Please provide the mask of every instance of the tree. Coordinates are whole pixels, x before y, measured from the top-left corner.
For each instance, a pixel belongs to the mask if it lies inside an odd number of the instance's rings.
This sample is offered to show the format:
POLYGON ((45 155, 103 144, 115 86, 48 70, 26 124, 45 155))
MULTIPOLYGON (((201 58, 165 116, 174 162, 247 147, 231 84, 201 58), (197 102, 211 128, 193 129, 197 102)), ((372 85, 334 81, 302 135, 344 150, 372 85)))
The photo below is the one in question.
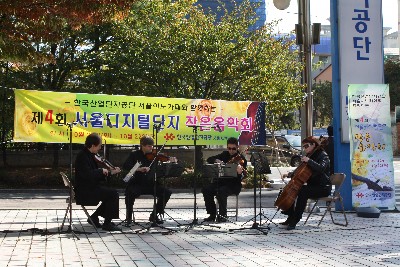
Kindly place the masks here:
POLYGON ((391 59, 386 61, 385 60, 384 69, 384 74, 385 84, 389 84, 390 106, 391 110, 395 110, 395 106, 400 106, 400 75, 399 77, 400 69, 400 60, 391 59))
POLYGON ((247 0, 230 13, 226 12, 217 23, 215 14, 209 13, 205 14, 201 8, 193 5, 193 1, 177 1, 172 4, 152 0, 138 3, 134 5, 131 13, 126 20, 117 24, 113 42, 108 43, 104 51, 104 57, 115 59, 108 64, 109 71, 119 80, 114 86, 129 94, 155 96, 203 98, 238 100, 272 101, 272 105, 287 109, 299 106, 299 101, 274 103, 276 99, 296 97, 302 94, 297 78, 301 68, 297 53, 290 50, 292 43, 283 39, 276 38, 271 34, 272 24, 252 32, 248 30, 255 20, 254 7, 247 0))
POLYGON ((278 38, 271 34, 274 23, 253 31, 248 30, 255 20, 254 7, 248 0, 230 13, 228 12, 217 21, 215 14, 209 13, 205 14, 201 8, 193 5, 194 1, 176 1, 169 3, 165 1, 151 0, 134 3, 131 11, 124 19, 98 25, 86 25, 80 28, 64 27, 62 33, 63 38, 59 41, 43 41, 34 46, 36 52, 54 61, 37 63, 31 67, 21 66, 12 70, 13 82, 20 88, 31 88, 58 91, 72 91, 100 93, 174 97, 267 101, 268 114, 275 114, 269 124, 275 126, 280 123, 280 118, 301 105, 304 88, 299 84, 299 75, 303 66, 298 60, 298 53, 292 47, 293 43, 285 38, 278 38))
MULTIPOLYGON (((68 1, 52 0, 44 0, 39 2, 32 0, 24 0, 18 1, 2 0, 0 4, 0 61, 5 62, 2 70, 4 87, 31 88, 61 91, 73 70, 80 67, 80 61, 76 60, 78 46, 85 46, 81 41, 86 38, 81 35, 86 31, 84 25, 92 25, 122 18, 125 11, 133 1, 129 0, 92 0, 82 1, 72 0, 68 1)), ((12 118, 12 107, 6 99, 13 99, 13 95, 8 98, 5 91, 3 97, 2 135, 3 163, 7 165, 5 152, 6 142, 12 131, 12 123, 9 118, 12 118)), ((55 147, 54 165, 58 165, 58 146, 55 147)))
POLYGON ((6 60, 32 62, 36 62, 42 59, 32 46, 32 42, 39 42, 56 41, 62 39, 65 29, 77 29, 86 24, 95 24, 115 18, 122 18, 124 12, 134 0, 84 0, 86 1, 74 0, 65 1, 59 0, 44 0, 40 1, 32 0, 2 0, 0 3, 0 60, 6 60))
POLYGON ((248 31, 255 20, 254 5, 247 1, 230 12, 225 10, 224 15, 217 20, 216 15, 211 12, 205 12, 198 6, 194 6, 194 1, 176 1, 172 3, 153 1, 137 2, 125 20, 116 23, 110 42, 105 43, 97 60, 104 62, 106 71, 88 72, 86 76, 78 75, 76 83, 80 85, 93 85, 93 81, 103 81, 99 83, 106 88, 112 88, 113 93, 119 94, 152 96, 238 100, 266 101, 268 118, 273 119, 268 121, 268 128, 281 126, 281 119, 287 112, 298 108, 302 104, 303 88, 299 82, 302 65, 298 60, 298 52, 292 49, 293 42, 285 38, 277 38, 271 34, 274 23, 253 31, 248 31))
POLYGON ((313 84, 313 102, 315 118, 314 120, 315 126, 320 127, 326 126, 332 124, 333 113, 332 92, 332 83, 328 81, 324 81, 326 82, 318 84, 313 84))

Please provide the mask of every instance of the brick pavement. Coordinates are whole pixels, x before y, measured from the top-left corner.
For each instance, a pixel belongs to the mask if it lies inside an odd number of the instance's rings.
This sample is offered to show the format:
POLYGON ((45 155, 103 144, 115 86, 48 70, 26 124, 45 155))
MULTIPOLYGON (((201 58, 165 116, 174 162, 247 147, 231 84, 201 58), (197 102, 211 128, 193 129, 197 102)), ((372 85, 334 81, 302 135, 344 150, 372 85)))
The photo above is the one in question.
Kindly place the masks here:
MULTIPOLYGON (((123 232, 106 232, 101 230, 99 235, 95 233, 93 228, 87 224, 85 215, 81 209, 73 209, 73 228, 77 233, 79 240, 70 233, 59 231, 65 209, 24 209, 22 202, 20 209, 0 209, 0 266, 400 266, 400 213, 392 212, 383 212, 379 218, 371 219, 357 217, 355 213, 348 213, 349 227, 337 226, 331 223, 329 216, 325 218, 321 226, 317 227, 318 215, 305 225, 301 221, 295 231, 289 231, 269 223, 270 229, 263 232, 252 228, 254 210, 250 208, 240 208, 238 222, 214 224, 220 228, 203 225, 198 225, 189 228, 184 226, 178 227, 178 223, 191 223, 193 218, 193 210, 178 208, 168 209, 166 219, 164 226, 177 231, 169 233, 167 229, 152 228, 139 231, 141 226, 123 227, 123 232), (229 231, 243 226, 251 229, 236 231, 229 231)), ((136 221, 144 227, 148 227, 147 221, 149 213, 140 208, 136 213, 136 221)), ((267 218, 272 218, 276 211, 272 208, 265 208, 261 211, 267 218)), ((205 210, 201 207, 197 212, 197 219, 206 217, 205 210)), ((273 220, 276 224, 286 218, 278 212, 273 220)), ((269 222, 262 216, 262 226, 266 226, 269 222)), ((121 208, 121 218, 125 213, 121 208)))

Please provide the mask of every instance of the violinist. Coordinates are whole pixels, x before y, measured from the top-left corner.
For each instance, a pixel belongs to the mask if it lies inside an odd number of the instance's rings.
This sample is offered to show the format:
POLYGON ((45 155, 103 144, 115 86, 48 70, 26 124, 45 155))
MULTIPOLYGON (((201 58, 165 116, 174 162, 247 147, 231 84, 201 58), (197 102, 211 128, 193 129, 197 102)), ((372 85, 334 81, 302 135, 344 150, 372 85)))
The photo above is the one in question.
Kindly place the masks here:
MULTIPOLYGON (((125 191, 126 217, 126 224, 130 225, 132 221, 133 207, 136 198, 143 194, 154 196, 154 180, 157 163, 161 156, 153 154, 154 139, 148 136, 143 136, 140 140, 140 149, 130 153, 123 166, 123 169, 129 171, 138 161, 141 165, 136 171, 133 178, 129 180, 128 184, 125 191), (151 163, 155 160, 153 164, 151 163)), ((158 224, 163 224, 162 217, 166 205, 172 193, 170 189, 164 188, 158 180, 156 182, 156 187, 155 196, 157 197, 156 210, 156 217, 154 218, 153 211, 149 218, 150 222, 155 222, 158 224)), ((176 161, 176 159, 171 156, 170 161, 176 161)))
POLYGON ((239 195, 242 186, 241 182, 244 177, 245 169, 246 171, 247 162, 243 155, 239 154, 238 149, 238 138, 230 137, 227 141, 227 150, 217 155, 208 158, 206 162, 210 164, 217 163, 237 163, 237 175, 236 177, 220 179, 217 183, 212 183, 204 187, 202 191, 205 203, 207 214, 208 212, 209 216, 203 220, 207 222, 212 222, 216 220, 219 222, 227 222, 227 199, 229 195, 239 195), (219 213, 217 218, 216 204, 213 197, 216 196, 219 204, 219 213))
MULTIPOLYGON (((75 163, 75 183, 76 203, 80 205, 97 206, 100 201, 102 203, 91 216, 94 226, 98 228, 102 227, 103 230, 110 231, 118 231, 122 230, 113 223, 112 224, 112 219, 119 219, 119 196, 117 190, 105 187, 99 183, 106 180, 107 176, 118 173, 121 171, 118 167, 114 167, 111 169, 99 167, 98 163, 95 158, 102 146, 102 138, 96 133, 92 133, 87 136, 83 150, 78 153, 75 163), (104 222, 102 226, 99 221, 99 216, 104 217, 104 222)), ((89 219, 87 223, 91 223, 89 219)))
MULTIPOLYGON (((319 198, 329 196, 331 192, 332 186, 329 178, 330 174, 330 164, 329 157, 320 144, 317 138, 311 136, 306 138, 302 142, 302 146, 306 155, 301 158, 302 164, 306 164, 311 170, 311 176, 307 179, 307 184, 303 185, 298 192, 297 198, 295 202, 288 210, 282 211, 282 213, 288 215, 287 220, 279 224, 286 226, 288 230, 295 229, 296 224, 301 220, 304 211, 309 198, 319 198)), ((288 177, 294 179, 296 175, 296 171, 283 175, 282 178, 288 177)))

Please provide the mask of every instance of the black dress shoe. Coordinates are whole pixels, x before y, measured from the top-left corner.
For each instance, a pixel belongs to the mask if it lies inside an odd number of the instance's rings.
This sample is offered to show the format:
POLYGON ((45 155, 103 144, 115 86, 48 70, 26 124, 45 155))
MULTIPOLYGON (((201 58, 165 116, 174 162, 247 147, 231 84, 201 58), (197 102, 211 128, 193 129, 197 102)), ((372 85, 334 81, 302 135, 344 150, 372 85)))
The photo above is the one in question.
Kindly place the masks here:
POLYGON ((203 222, 214 222, 216 218, 216 215, 211 215, 203 220, 205 221, 203 222))
POLYGON ((289 225, 289 219, 286 220, 286 221, 278 223, 281 225, 285 226, 289 225))
MULTIPOLYGON (((163 224, 163 220, 159 219, 158 216, 158 214, 155 218, 155 223, 158 224, 163 224)), ((154 221, 154 217, 152 212, 149 218, 149 221, 152 222, 154 221)))
POLYGON ((108 231, 122 231, 122 229, 118 227, 113 223, 111 222, 112 223, 104 224, 103 223, 102 229, 108 231))
POLYGON ((287 226, 287 230, 294 230, 296 226, 297 225, 290 224, 287 226))
POLYGON ((94 217, 90 216, 90 217, 93 222, 93 225, 89 218, 87 221, 88 223, 96 227, 97 228, 101 228, 102 226, 99 221, 99 218, 98 217, 94 217))
POLYGON ((227 220, 226 215, 218 215, 217 220, 217 222, 227 222, 227 220))
POLYGON ((283 211, 282 209, 281 214, 288 215, 290 215, 292 213, 291 210, 289 210, 283 211))

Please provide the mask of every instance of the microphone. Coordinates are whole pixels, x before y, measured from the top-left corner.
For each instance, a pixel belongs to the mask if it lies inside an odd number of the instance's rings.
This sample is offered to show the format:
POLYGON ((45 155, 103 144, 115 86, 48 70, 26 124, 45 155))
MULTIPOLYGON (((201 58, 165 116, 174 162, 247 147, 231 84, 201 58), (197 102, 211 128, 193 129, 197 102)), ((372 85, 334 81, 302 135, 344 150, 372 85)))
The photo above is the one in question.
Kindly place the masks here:
POLYGON ((74 121, 69 123, 67 122, 63 124, 59 124, 59 126, 65 125, 71 128, 79 124, 79 121, 74 121))
POLYGON ((156 131, 160 131, 161 129, 161 123, 157 123, 159 124, 155 123, 154 122, 153 127, 156 131))
POLYGON ((215 124, 213 128, 216 129, 217 129, 218 132, 222 132, 222 130, 220 126, 218 125, 220 124, 215 124))
POLYGON ((110 120, 109 115, 110 114, 106 114, 106 117, 107 125, 109 128, 113 128, 113 126, 110 120))

